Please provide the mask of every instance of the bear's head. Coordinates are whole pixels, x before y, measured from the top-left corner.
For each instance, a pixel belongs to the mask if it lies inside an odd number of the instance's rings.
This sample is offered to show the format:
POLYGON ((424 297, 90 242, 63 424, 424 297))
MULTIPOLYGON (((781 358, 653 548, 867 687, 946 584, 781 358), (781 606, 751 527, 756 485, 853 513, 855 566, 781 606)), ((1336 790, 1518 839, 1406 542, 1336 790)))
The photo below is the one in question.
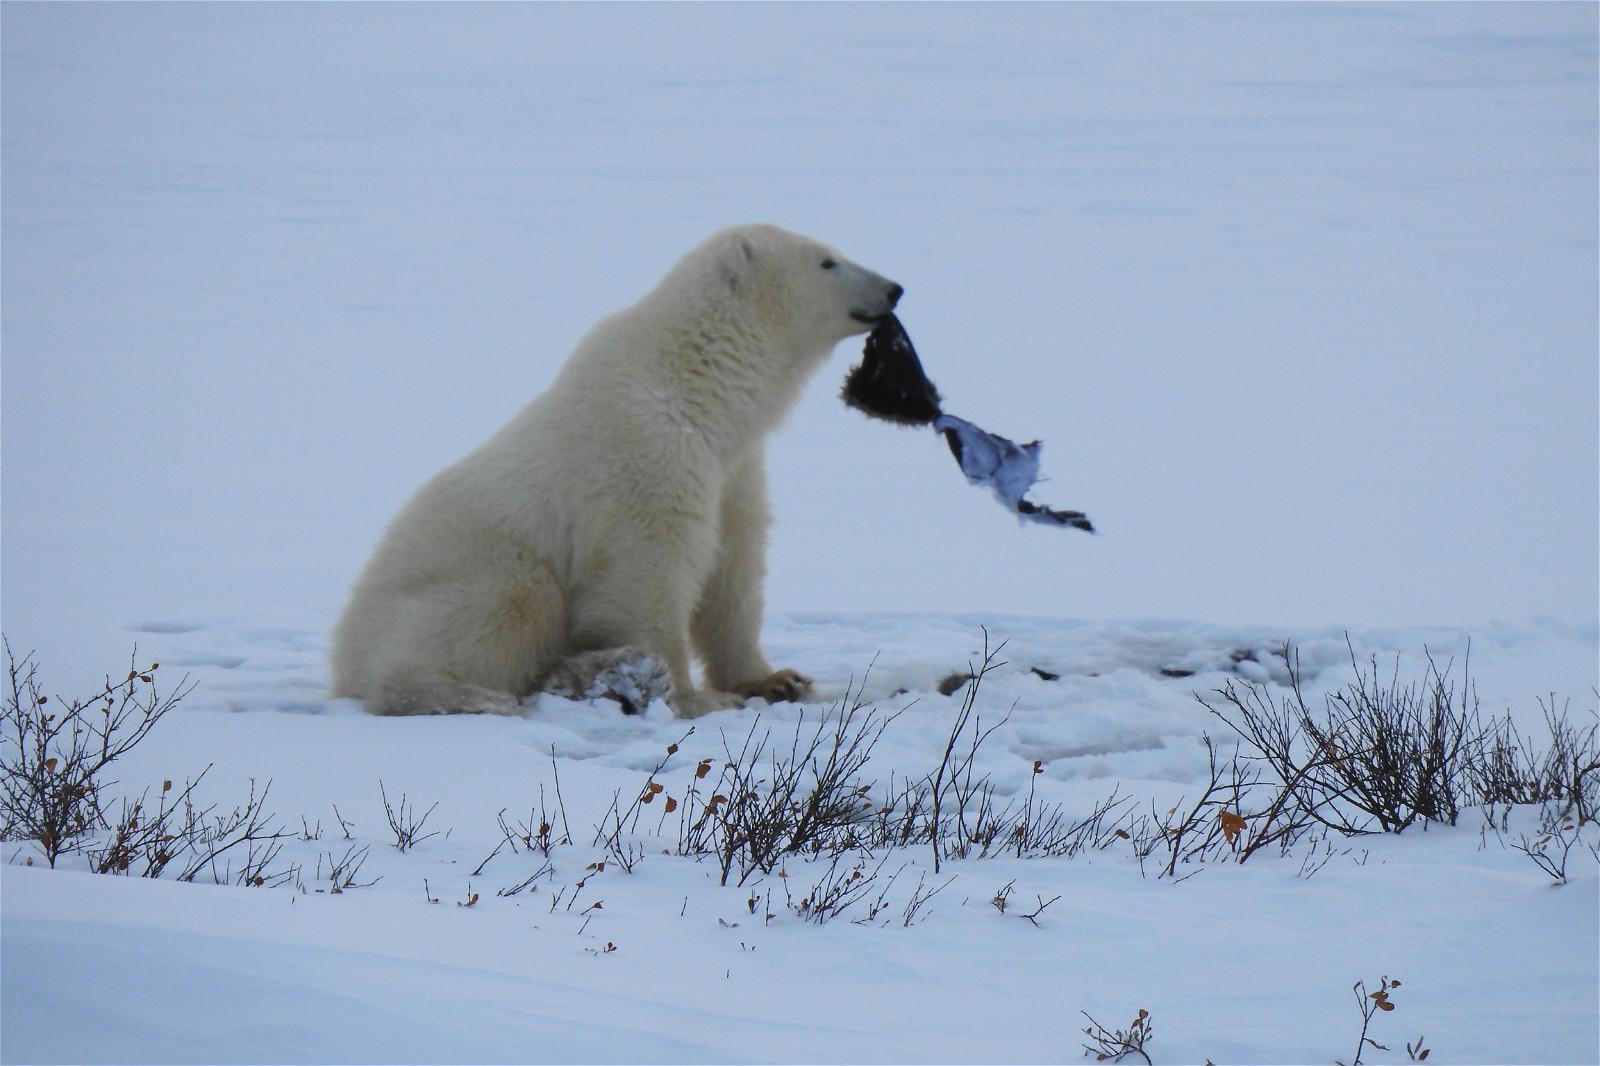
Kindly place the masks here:
POLYGON ((900 285, 853 262, 828 245, 768 224, 733 226, 714 235, 703 247, 735 300, 747 308, 765 332, 802 360, 820 362, 845 337, 866 332, 894 309, 903 291, 900 285))

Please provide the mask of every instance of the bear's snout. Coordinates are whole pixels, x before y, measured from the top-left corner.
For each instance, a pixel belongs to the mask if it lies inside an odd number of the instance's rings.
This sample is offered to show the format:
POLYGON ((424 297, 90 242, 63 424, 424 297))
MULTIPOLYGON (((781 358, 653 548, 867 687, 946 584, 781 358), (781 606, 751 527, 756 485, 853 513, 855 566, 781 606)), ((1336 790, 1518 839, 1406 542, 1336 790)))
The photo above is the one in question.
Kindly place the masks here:
POLYGON ((897 283, 887 282, 883 294, 883 304, 881 308, 873 308, 866 310, 856 310, 851 312, 851 317, 857 321, 869 325, 876 325, 893 312, 904 291, 903 287, 897 283))

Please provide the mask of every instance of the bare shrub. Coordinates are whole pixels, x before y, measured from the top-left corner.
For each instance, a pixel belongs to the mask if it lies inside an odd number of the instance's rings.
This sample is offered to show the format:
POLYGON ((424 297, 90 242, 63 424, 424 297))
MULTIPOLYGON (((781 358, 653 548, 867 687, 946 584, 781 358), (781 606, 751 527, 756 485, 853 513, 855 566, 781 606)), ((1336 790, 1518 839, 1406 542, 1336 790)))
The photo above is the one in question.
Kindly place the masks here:
POLYGON ((610 858, 630 873, 643 855, 643 851, 629 839, 629 835, 635 833, 644 807, 653 805, 658 796, 662 797, 660 821, 679 807, 676 799, 665 795, 665 786, 655 780, 695 729, 691 727, 678 741, 668 745, 664 756, 649 774, 640 792, 625 810, 620 803, 621 791, 615 792, 609 809, 597 826, 593 844, 597 846, 603 843, 610 858))
MULTIPOLYGON (((368 856, 370 845, 357 846, 351 845, 337 860, 331 851, 326 854, 328 869, 327 880, 331 883, 329 891, 333 894, 339 894, 351 888, 367 887, 381 880, 381 876, 360 883, 356 879, 368 856)), ((322 857, 319 857, 317 872, 318 880, 322 877, 322 857)))
POLYGON ((1539 804, 1554 802, 1572 812, 1579 821, 1594 821, 1600 813, 1600 716, 1585 728, 1573 725, 1568 718, 1570 702, 1563 703, 1558 711, 1554 694, 1539 703, 1549 736, 1549 745, 1540 756, 1525 742, 1509 717, 1490 722, 1481 756, 1472 764, 1470 775, 1474 794, 1486 804, 1539 804))
POLYGON ((1042 761, 1036 760, 1025 798, 1003 800, 990 776, 976 772, 984 742, 1009 719, 1009 714, 986 726, 976 708, 985 677, 1006 663, 997 658, 1005 644, 990 649, 986 630, 983 661, 960 676, 970 683, 952 725, 938 765, 924 775, 906 777, 897 784, 892 773, 888 789, 870 817, 859 822, 853 843, 868 847, 929 846, 934 856, 936 874, 942 861, 1007 854, 1026 856, 1071 856, 1086 848, 1101 849, 1115 842, 1132 801, 1113 792, 1085 817, 1072 817, 1063 804, 1044 804, 1036 796, 1037 775, 1043 773, 1042 761))
POLYGON ((391 804, 387 797, 383 782, 379 780, 380 792, 388 823, 395 836, 395 847, 403 853, 422 841, 439 834, 435 831, 426 833, 421 832, 428 818, 437 807, 437 801, 418 817, 414 804, 408 804, 406 795, 402 793, 397 804, 391 804))
POLYGON ((1126 1029, 1107 1029, 1086 1012, 1079 1011, 1091 1024, 1082 1030, 1090 1041, 1083 1045, 1085 1056, 1094 1055, 1097 1061, 1109 1061, 1119 1063, 1128 1055, 1138 1055, 1149 1066, 1151 1060, 1143 1046, 1154 1038, 1151 1017, 1147 1010, 1140 1009, 1135 1018, 1126 1029))
MULTIPOLYGON (((757 719, 736 747, 724 733, 724 761, 713 778, 715 758, 700 759, 679 810, 678 855, 716 855, 724 884, 770 873, 789 854, 837 856, 852 851, 929 846, 939 861, 1004 854, 1070 856, 1086 848, 1102 849, 1129 835, 1120 826, 1129 817, 1132 801, 1113 792, 1083 817, 1070 816, 1063 805, 1039 802, 1035 786, 1043 764, 1036 760, 1026 796, 1002 800, 992 780, 977 769, 983 744, 1007 718, 986 725, 975 707, 986 675, 1002 665, 986 637, 983 663, 969 672, 971 684, 952 725, 938 765, 923 775, 898 779, 891 773, 887 789, 874 798, 876 785, 858 778, 883 732, 899 714, 882 715, 864 705, 858 687, 813 727, 803 713, 787 746, 776 740, 776 730, 757 719)), ((634 807, 621 811, 620 795, 597 833, 596 844, 633 827, 637 805, 663 789, 652 773, 634 807)), ((664 815, 676 801, 668 795, 664 815)))
POLYGON ((1036 909, 1031 912, 1018 915, 1038 928, 1038 919, 1048 907, 1062 898, 1059 894, 1048 900, 1043 899, 1042 895, 1036 895, 1036 909))
MULTIPOLYGON (((1355 1056, 1349 1066, 1360 1066, 1362 1054, 1368 1046, 1378 1050, 1388 1051, 1387 1047, 1368 1036, 1371 1023, 1377 1014, 1391 1012, 1396 1008, 1389 995, 1390 991, 1401 986, 1400 980, 1391 980, 1385 975, 1380 980, 1380 986, 1377 991, 1369 993, 1363 980, 1357 982, 1351 987, 1362 1015, 1362 1023, 1355 1056)), ((1422 1038, 1418 1038, 1417 1047, 1421 1052, 1420 1058, 1426 1058, 1428 1052, 1421 1049, 1422 1038)), ((1408 1053, 1412 1050, 1408 1043, 1408 1053)))
POLYGON ((554 877, 554 869, 552 863, 546 858, 535 871, 516 884, 497 890, 496 896, 508 897, 514 896, 530 887, 541 877, 548 875, 554 877))
POLYGON ((0 738, 0 839, 31 841, 52 868, 61 856, 84 848, 87 836, 108 827, 103 791, 115 783, 101 777, 108 766, 143 740, 155 726, 193 687, 185 677, 169 695, 161 696, 154 679, 158 663, 141 670, 131 656, 127 678, 114 682, 108 678, 103 689, 88 699, 68 701, 43 695, 31 653, 17 661, 7 641, 4 645, 10 685, 5 700, 3 734, 0 738))
POLYGON ((1296 800, 1293 791, 1280 781, 1264 778, 1260 767, 1241 761, 1238 745, 1224 762, 1210 736, 1201 735, 1208 757, 1208 781, 1192 804, 1185 796, 1163 814, 1152 802, 1150 813, 1128 822, 1133 848, 1143 871, 1146 859, 1160 853, 1159 877, 1178 877, 1179 866, 1217 861, 1245 862, 1256 853, 1271 848, 1284 856, 1315 824, 1296 800))
MULTIPOLYGON (((770 874, 784 856, 797 853, 838 855, 864 845, 873 802, 867 797, 873 785, 855 779, 887 725, 896 717, 865 709, 859 688, 838 705, 831 723, 827 715, 808 731, 803 710, 787 752, 773 745, 773 731, 756 718, 736 752, 724 734, 725 761, 707 796, 700 785, 690 786, 680 817, 678 854, 715 854, 724 884, 737 872, 739 885, 756 873, 770 874)), ((696 781, 708 778, 713 759, 697 765, 696 781)))
MULTIPOLYGON (((553 825, 553 816, 546 808, 544 785, 540 783, 537 813, 531 806, 528 819, 508 824, 505 817, 506 812, 504 808, 497 814, 497 823, 502 832, 504 840, 512 845, 513 850, 537 850, 548 859, 552 847, 571 844, 570 832, 563 832, 558 838, 553 825)), ((560 795, 557 785, 558 804, 560 795)))
POLYGON ((1600 861, 1600 847, 1584 840, 1585 828, 1595 823, 1576 812, 1572 803, 1559 810, 1550 801, 1541 805, 1540 829, 1534 837, 1521 833, 1516 841, 1508 841, 1506 846, 1525 855, 1552 878, 1552 883, 1559 886, 1567 883, 1567 869, 1569 857, 1575 849, 1587 851, 1600 861))
MULTIPOLYGON (((942 818, 939 828, 941 853, 946 857, 986 857, 1009 853, 1021 857, 1072 857, 1085 850, 1102 850, 1129 836, 1126 828, 1134 823, 1133 799, 1119 795, 1119 786, 1082 817, 1072 817, 1063 803, 1045 805, 1036 801, 1032 780, 1027 798, 1020 804, 1013 800, 997 806, 995 786, 985 777, 970 796, 970 813, 963 819, 942 818), (972 828, 964 836, 960 829, 964 823, 972 828)), ((862 840, 868 847, 926 845, 935 839, 930 803, 932 775, 918 779, 909 779, 896 788, 891 775, 891 789, 862 832, 862 840)))
MULTIPOLYGON (((877 920, 878 915, 889 907, 889 896, 895 884, 910 862, 902 863, 891 875, 878 886, 879 890, 874 898, 866 902, 866 914, 852 920, 854 924, 870 924, 877 920)), ((753 892, 749 903, 753 914, 759 898, 753 892)), ((919 878, 918 889, 914 892, 913 899, 921 890, 922 882, 919 878)), ((774 915, 767 913, 768 920, 774 915)), ((770 898, 770 888, 768 892, 770 898)))
POLYGON ((1262 764, 1286 788, 1285 803, 1297 806, 1301 815, 1348 835, 1372 831, 1400 832, 1420 819, 1454 824, 1461 807, 1472 802, 1470 767, 1481 757, 1486 733, 1480 722, 1475 691, 1464 669, 1461 682, 1452 681, 1450 663, 1441 670, 1430 654, 1422 683, 1401 684, 1396 670, 1385 683, 1374 658, 1367 667, 1349 649, 1356 682, 1327 695, 1320 714, 1307 705, 1297 650, 1286 644, 1283 652, 1290 676, 1289 694, 1277 700, 1265 684, 1230 679, 1216 694, 1217 703, 1195 697, 1240 737, 1247 750, 1244 759, 1262 764))
POLYGON ((1208 738, 1212 781, 1194 806, 1138 820, 1131 837, 1141 863, 1152 852, 1165 847, 1164 875, 1174 873, 1178 863, 1206 861, 1227 852, 1241 862, 1261 847, 1275 842, 1284 853, 1315 824, 1323 828, 1301 873, 1309 877, 1333 855, 1327 832, 1351 835, 1374 831, 1399 832, 1421 820, 1454 824, 1463 808, 1480 805, 1487 824, 1508 846, 1526 855, 1558 884, 1565 883, 1570 855, 1586 850, 1600 860, 1600 849, 1583 835, 1600 805, 1600 722, 1575 726, 1554 696, 1539 701, 1549 738, 1543 750, 1527 744, 1509 715, 1482 722, 1475 692, 1465 669, 1459 683, 1430 656, 1421 683, 1401 684, 1397 669, 1383 682, 1374 659, 1366 666, 1351 652, 1356 681, 1327 695, 1320 714, 1306 704, 1296 651, 1284 645, 1290 680, 1288 693, 1276 699, 1266 685, 1231 681, 1216 693, 1217 702, 1196 698, 1241 737, 1244 753, 1236 751, 1231 765, 1221 766, 1208 738), (1536 804, 1541 807, 1539 833, 1507 839, 1511 807, 1536 804), (1325 850, 1316 862, 1316 844, 1325 850), (1227 846, 1219 848, 1219 829, 1227 846))
POLYGON ((200 807, 193 798, 195 790, 210 769, 210 765, 174 796, 172 781, 166 780, 153 806, 148 806, 148 790, 136 800, 123 799, 119 818, 110 827, 110 837, 84 848, 94 872, 157 878, 174 862, 178 870, 176 880, 190 882, 205 872, 214 883, 247 886, 278 886, 296 879, 299 867, 271 868, 285 841, 297 835, 280 827, 264 806, 271 786, 270 780, 257 795, 253 779, 246 802, 220 814, 215 803, 200 807))
POLYGON ((909 927, 918 917, 919 913, 926 904, 951 884, 957 878, 953 875, 937 886, 930 889, 925 888, 926 871, 919 875, 918 882, 902 914, 902 927, 909 927))
POLYGON ((158 878, 176 869, 176 880, 193 881, 203 873, 216 883, 260 886, 286 883, 297 875, 298 867, 270 868, 290 833, 278 826, 265 807, 270 781, 257 793, 253 779, 245 802, 225 812, 196 800, 196 791, 210 766, 175 792, 172 780, 165 780, 153 801, 148 788, 136 798, 122 798, 114 811, 106 792, 117 782, 104 779, 105 770, 148 736, 155 725, 194 688, 185 678, 167 696, 161 696, 155 681, 159 663, 141 670, 132 656, 128 675, 82 702, 43 695, 31 654, 18 661, 5 642, 9 682, 0 747, 0 838, 32 842, 51 868, 66 854, 82 853, 93 872, 158 878))
MULTIPOLYGON (((868 895, 888 857, 888 852, 869 868, 872 859, 867 852, 853 854, 840 853, 833 856, 829 865, 815 884, 796 903, 790 895, 787 904, 802 920, 822 924, 839 915, 854 903, 868 895), (854 860, 846 863, 847 858, 854 860)), ((789 879, 785 875, 784 883, 787 896, 789 879)))
MULTIPOLYGON (((677 814, 677 855, 716 857, 723 885, 771 874, 786 855, 826 857, 837 875, 852 854, 928 846, 938 873, 943 861, 998 855, 1067 857, 1130 840, 1142 871, 1152 857, 1160 876, 1182 879, 1211 861, 1242 863, 1263 852, 1286 856, 1309 838, 1299 875, 1310 878, 1337 854, 1336 837, 1378 831, 1400 832, 1419 821, 1455 822, 1463 808, 1485 798, 1561 797, 1577 830, 1595 804, 1597 728, 1576 729, 1550 704, 1545 711, 1553 742, 1543 756, 1528 754, 1508 722, 1482 726, 1471 677, 1429 657, 1422 681, 1403 684, 1397 667, 1385 677, 1374 657, 1362 663, 1347 640, 1355 680, 1310 705, 1295 648, 1283 645, 1288 690, 1235 679, 1200 702, 1238 737, 1229 751, 1204 735, 1209 774, 1196 797, 1141 814, 1115 789, 1084 817, 1038 798, 1042 761, 1035 761, 1025 794, 1006 797, 981 769, 984 744, 1009 719, 1005 712, 987 722, 978 709, 985 678, 1004 664, 985 633, 983 659, 964 674, 966 690, 936 765, 922 775, 890 776, 887 791, 860 775, 894 714, 882 716, 851 685, 844 700, 813 724, 803 710, 792 735, 758 716, 738 742, 722 734, 723 758, 701 757, 680 800, 658 779, 680 747, 673 743, 628 805, 619 789, 595 833, 611 861, 629 871, 645 852, 638 836, 645 811, 660 811, 652 832, 659 837, 673 813, 677 814)), ((514 827, 500 817, 504 845, 548 849, 552 822, 541 797, 540 812, 514 827)), ((1559 832, 1527 845, 1552 856, 1562 839, 1559 832)), ((874 917, 886 899, 886 884, 868 909, 874 917)), ((804 896, 810 914, 818 902, 815 890, 804 896)))
POLYGON ((1101 829, 1107 820, 1125 802, 1117 798, 1115 786, 1111 795, 1095 807, 1087 817, 1075 820, 1068 815, 1061 803, 1047 806, 1036 801, 1035 793, 1038 776, 1044 772, 1042 760, 1035 760, 1029 780, 1028 796, 1016 818, 1001 825, 999 834, 1005 843, 1005 848, 1020 858, 1032 855, 1071 855, 1082 849, 1089 840, 1108 839, 1101 829))
POLYGON ((208 771, 208 766, 194 781, 190 782, 175 796, 171 795, 172 781, 164 781, 153 810, 146 812, 148 789, 136 800, 123 799, 120 815, 112 826, 110 839, 87 850, 90 864, 94 872, 159 877, 169 864, 182 853, 185 840, 192 840, 201 830, 193 805, 193 791, 208 771))
POLYGON ((983 730, 981 716, 974 719, 974 707, 986 674, 1006 663, 995 659, 1004 646, 1004 641, 991 651, 986 628, 984 634, 984 655, 981 665, 974 671, 969 668, 970 684, 951 730, 940 764, 931 776, 928 794, 930 842, 932 846, 935 874, 939 872, 942 851, 950 853, 955 857, 967 857, 972 845, 981 843, 986 851, 993 838, 983 839, 982 829, 993 791, 986 776, 973 781, 973 769, 979 747, 1009 716, 983 730), (980 800, 979 809, 970 811, 972 830, 968 828, 969 807, 975 794, 980 800), (953 833, 946 832, 942 817, 953 817, 956 823, 953 833), (963 741, 971 722, 970 741, 963 741))

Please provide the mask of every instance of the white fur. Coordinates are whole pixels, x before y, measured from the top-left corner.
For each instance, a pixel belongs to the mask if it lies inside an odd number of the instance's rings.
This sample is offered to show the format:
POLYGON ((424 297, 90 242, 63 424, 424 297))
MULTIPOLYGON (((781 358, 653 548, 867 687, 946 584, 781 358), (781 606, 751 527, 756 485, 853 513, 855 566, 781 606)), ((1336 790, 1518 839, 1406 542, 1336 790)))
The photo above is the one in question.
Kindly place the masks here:
POLYGON ((362 699, 373 713, 511 712, 564 661, 587 652, 634 646, 657 658, 671 675, 674 711, 686 717, 737 704, 745 697, 795 698, 809 683, 791 670, 774 672, 758 646, 768 518, 763 443, 834 346, 892 309, 901 289, 817 242, 764 224, 724 229, 687 254, 638 304, 604 318, 582 339, 550 387, 480 447, 424 484, 393 520, 359 579, 333 637, 334 694, 362 699), (703 661, 706 687, 696 688, 690 672, 691 648, 703 661))

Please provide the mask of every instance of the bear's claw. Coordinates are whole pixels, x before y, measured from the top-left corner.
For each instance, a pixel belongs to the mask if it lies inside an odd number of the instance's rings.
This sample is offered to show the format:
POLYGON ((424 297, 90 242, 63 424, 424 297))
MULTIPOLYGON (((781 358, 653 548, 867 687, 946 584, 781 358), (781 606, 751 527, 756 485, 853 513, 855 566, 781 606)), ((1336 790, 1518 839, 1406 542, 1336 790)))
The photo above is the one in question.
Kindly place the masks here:
POLYGON ((814 680, 792 669, 786 668, 776 671, 765 678, 737 686, 734 691, 745 698, 763 698, 770 703, 783 702, 799 702, 812 695, 814 680))

